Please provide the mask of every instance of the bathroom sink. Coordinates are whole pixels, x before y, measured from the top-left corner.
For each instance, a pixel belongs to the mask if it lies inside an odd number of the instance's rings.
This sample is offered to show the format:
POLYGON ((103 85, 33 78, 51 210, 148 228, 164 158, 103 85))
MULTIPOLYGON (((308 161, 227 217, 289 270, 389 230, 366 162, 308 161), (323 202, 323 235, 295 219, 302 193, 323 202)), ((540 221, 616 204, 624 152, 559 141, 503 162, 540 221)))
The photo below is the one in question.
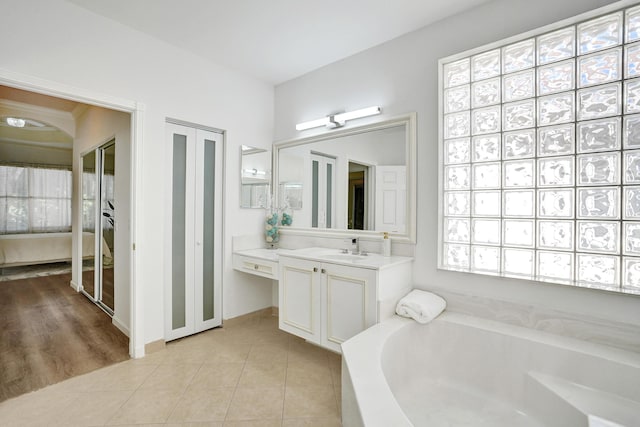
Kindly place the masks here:
POLYGON ((279 255, 322 262, 327 262, 336 264, 349 265, 365 268, 377 269, 386 267, 399 262, 404 262, 412 259, 408 257, 385 257, 376 253, 368 253, 364 255, 342 252, 341 249, 333 248, 310 247, 304 248, 288 250, 282 250, 279 255))
POLYGON ((368 255, 359 255, 339 253, 340 254, 328 254, 322 255, 322 258, 331 260, 344 261, 358 261, 368 259, 368 255))

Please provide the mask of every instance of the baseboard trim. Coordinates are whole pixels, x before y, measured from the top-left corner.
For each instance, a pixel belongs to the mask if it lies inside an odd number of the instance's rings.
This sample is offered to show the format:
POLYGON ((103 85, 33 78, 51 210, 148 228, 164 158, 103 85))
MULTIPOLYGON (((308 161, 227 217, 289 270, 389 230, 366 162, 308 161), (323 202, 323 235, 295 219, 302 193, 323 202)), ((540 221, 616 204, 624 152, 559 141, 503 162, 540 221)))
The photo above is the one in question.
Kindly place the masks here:
POLYGON ((162 350, 166 348, 166 341, 163 339, 161 339, 145 344, 144 349, 145 355, 153 353, 162 350))
POLYGON ((223 326, 233 326, 254 320, 258 318, 265 317, 269 317, 273 315, 273 307, 268 307, 263 309, 262 309, 242 315, 232 318, 223 320, 223 326))
POLYGON ((136 347, 130 346, 130 354, 131 358, 135 359, 139 359, 144 357, 145 356, 145 352, 144 351, 145 347, 144 346, 140 346, 136 347))
POLYGON ((130 337, 130 333, 128 327, 122 323, 114 314, 114 317, 112 317, 112 324, 128 337, 130 337))
POLYGON ((80 292, 83 288, 72 280, 70 282, 70 287, 76 291, 76 292, 80 292))

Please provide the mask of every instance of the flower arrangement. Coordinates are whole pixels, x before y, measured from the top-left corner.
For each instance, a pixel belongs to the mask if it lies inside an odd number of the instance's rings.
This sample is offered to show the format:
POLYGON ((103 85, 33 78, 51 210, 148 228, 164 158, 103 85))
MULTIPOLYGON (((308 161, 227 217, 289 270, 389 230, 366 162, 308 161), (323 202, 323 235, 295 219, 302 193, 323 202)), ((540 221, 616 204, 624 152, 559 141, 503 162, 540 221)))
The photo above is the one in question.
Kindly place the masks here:
POLYGON ((279 241, 279 232, 278 215, 278 211, 274 212, 269 212, 266 217, 265 232, 265 239, 268 245, 274 248, 279 241))
POLYGON ((291 226, 293 219, 291 210, 287 203, 281 207, 275 207, 275 204, 272 199, 266 208, 267 214, 266 214, 264 234, 267 247, 272 248, 276 248, 280 240, 280 226, 291 226))

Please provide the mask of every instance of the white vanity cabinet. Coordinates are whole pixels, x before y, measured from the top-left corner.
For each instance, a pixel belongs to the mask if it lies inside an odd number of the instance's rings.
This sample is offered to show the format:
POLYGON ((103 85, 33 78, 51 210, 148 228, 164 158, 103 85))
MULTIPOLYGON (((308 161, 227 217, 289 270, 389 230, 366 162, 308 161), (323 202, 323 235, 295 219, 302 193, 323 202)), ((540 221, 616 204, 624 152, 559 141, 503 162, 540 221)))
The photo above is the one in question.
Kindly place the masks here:
POLYGON ((376 290, 377 270, 351 267, 333 264, 323 264, 321 272, 321 313, 325 316, 322 320, 322 336, 321 345, 339 352, 341 343, 363 331, 377 322, 376 290))
POLYGON ((347 263, 335 263, 320 259, 307 259, 280 254, 279 263, 279 328, 329 349, 339 352, 341 343, 392 314, 398 299, 408 292, 410 287, 411 267, 410 258, 402 259, 397 258, 395 263, 385 261, 385 265, 344 265, 347 263))
POLYGON ((280 257, 279 264, 279 328, 285 331, 301 337, 309 341, 320 344, 321 340, 321 316, 320 312, 321 286, 321 264, 315 261, 284 257, 280 257))

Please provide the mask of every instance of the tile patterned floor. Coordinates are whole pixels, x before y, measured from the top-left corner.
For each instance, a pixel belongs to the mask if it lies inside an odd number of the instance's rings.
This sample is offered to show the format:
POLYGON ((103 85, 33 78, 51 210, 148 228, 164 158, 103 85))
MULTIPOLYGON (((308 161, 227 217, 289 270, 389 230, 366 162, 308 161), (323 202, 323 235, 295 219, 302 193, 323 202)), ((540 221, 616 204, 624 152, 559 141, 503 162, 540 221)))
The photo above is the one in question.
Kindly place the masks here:
POLYGON ((309 344, 278 329, 276 316, 255 316, 246 320, 170 343, 164 349, 137 360, 130 360, 0 403, 0 426, 7 426, 184 426, 249 427, 340 426, 341 386, 340 382, 341 356, 309 344))

